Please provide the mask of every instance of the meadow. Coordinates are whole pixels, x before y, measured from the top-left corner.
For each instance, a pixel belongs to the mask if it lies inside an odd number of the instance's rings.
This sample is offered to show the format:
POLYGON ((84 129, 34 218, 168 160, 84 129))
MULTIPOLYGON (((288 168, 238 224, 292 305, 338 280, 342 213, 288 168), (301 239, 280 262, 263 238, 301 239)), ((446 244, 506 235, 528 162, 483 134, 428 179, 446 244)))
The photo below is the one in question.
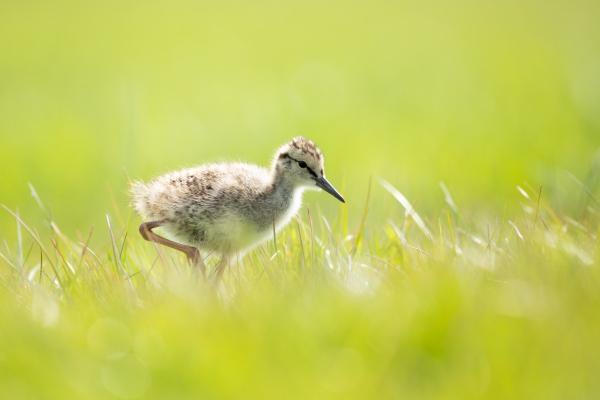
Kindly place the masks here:
POLYGON ((0 9, 0 397, 8 399, 201 398, 226 399, 390 398, 447 399, 489 398, 590 399, 599 397, 600 349, 600 187, 600 7, 595 1, 417 2, 364 1, 216 2, 104 2, 100 4, 61 0, 55 3, 2 1, 0 9), (136 231, 140 220, 129 207, 128 183, 182 167, 218 160, 243 160, 267 166, 276 147, 299 134, 313 138, 325 153, 327 175, 349 202, 342 206, 324 193, 307 193, 301 213, 280 235, 231 265, 219 291, 204 282, 180 255, 144 242, 136 231))

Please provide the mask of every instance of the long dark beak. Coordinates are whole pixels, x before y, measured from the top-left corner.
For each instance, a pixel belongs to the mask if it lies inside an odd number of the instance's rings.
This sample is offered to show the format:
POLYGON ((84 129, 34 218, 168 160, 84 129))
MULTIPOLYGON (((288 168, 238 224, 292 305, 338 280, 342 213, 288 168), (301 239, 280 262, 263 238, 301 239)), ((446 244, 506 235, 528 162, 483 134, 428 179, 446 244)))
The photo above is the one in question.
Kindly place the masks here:
POLYGON ((344 199, 330 183, 323 177, 318 177, 320 178, 315 178, 316 184, 317 186, 333 196, 334 197, 343 203, 345 203, 344 199))

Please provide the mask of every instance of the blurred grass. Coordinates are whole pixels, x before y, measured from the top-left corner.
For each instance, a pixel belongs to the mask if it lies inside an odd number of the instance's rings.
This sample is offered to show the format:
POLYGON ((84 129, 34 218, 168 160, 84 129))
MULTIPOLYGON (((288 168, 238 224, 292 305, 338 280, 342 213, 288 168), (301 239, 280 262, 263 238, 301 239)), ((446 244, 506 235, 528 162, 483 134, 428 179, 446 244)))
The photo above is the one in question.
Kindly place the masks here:
POLYGON ((598 185, 600 177, 600 4, 596 1, 393 1, 118 2, 58 1, 1 1, 0 6, 0 203, 17 212, 39 239, 39 244, 6 210, 0 210, 0 386, 1 398, 469 398, 598 398, 598 240, 598 185), (228 271, 220 298, 198 281, 178 257, 165 251, 162 258, 135 234, 136 220, 125 204, 128 178, 146 179, 174 168, 229 158, 267 164, 276 147, 298 133, 313 138, 325 151, 328 176, 350 202, 344 209, 320 194, 307 195, 307 208, 278 241, 279 253, 269 243, 228 271), (422 216, 433 237, 428 240, 392 196, 374 182, 367 217, 362 219, 370 177, 382 177, 405 195, 422 216), (457 207, 446 204, 439 182, 452 194, 457 207), (107 211, 111 215, 116 252, 105 224, 107 211), (91 231, 91 246, 82 253, 91 231))
POLYGON ((600 319, 598 218, 591 216, 581 223, 559 213, 544 199, 522 188, 522 211, 507 219, 497 218, 485 225, 447 207, 423 222, 434 235, 427 237, 416 223, 417 213, 384 226, 344 237, 341 229, 329 229, 348 221, 300 218, 276 241, 260 248, 227 270, 222 288, 217 293, 187 266, 182 256, 161 248, 155 249, 114 223, 100 231, 104 246, 92 249, 65 236, 53 225, 53 246, 27 234, 31 227, 21 223, 23 246, 0 252, 0 344, 0 391, 6 398, 135 398, 304 399, 308 398, 529 399, 596 398, 600 392, 598 383, 600 319), (369 237, 355 249, 357 234, 369 237))

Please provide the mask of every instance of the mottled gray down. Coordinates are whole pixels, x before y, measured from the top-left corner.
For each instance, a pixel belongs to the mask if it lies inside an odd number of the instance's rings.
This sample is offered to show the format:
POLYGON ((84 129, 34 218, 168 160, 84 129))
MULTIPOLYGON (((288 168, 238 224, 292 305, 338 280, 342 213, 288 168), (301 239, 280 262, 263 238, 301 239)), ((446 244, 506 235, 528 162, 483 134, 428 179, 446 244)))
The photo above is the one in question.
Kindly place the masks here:
POLYGON ((302 189, 314 187, 314 181, 307 173, 307 168, 299 168, 298 162, 303 161, 319 175, 323 176, 323 156, 313 143, 303 138, 297 138, 277 151, 270 170, 249 164, 239 163, 208 164, 163 175, 148 183, 135 182, 131 189, 134 208, 147 221, 162 221, 164 230, 180 242, 204 249, 227 253, 241 252, 271 237, 273 228, 280 230, 296 213, 301 205, 302 189))

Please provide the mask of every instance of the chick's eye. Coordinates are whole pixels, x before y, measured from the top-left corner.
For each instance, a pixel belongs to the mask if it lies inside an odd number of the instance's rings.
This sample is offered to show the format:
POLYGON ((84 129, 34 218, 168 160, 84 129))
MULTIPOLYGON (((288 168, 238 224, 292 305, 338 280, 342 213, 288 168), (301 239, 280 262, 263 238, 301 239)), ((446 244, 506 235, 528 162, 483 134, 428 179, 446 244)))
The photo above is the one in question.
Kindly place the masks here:
POLYGON ((300 167, 302 168, 306 168, 307 166, 307 165, 304 161, 300 161, 299 164, 300 167))

